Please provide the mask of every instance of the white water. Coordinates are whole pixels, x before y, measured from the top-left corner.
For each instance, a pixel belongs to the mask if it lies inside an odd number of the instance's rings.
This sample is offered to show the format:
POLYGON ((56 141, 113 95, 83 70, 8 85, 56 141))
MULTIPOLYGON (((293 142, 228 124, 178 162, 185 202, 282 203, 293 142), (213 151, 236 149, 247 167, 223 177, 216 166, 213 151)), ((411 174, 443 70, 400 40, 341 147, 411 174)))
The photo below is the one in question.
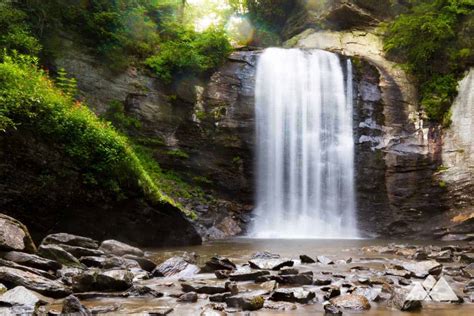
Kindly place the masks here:
POLYGON ((295 49, 268 48, 260 57, 257 69, 256 87, 257 179, 257 195, 256 218, 249 234, 257 238, 357 238, 355 218, 354 175, 354 147, 352 123, 352 68, 349 60, 346 65, 347 73, 346 80, 340 60, 336 54, 318 50, 306 51, 295 49))

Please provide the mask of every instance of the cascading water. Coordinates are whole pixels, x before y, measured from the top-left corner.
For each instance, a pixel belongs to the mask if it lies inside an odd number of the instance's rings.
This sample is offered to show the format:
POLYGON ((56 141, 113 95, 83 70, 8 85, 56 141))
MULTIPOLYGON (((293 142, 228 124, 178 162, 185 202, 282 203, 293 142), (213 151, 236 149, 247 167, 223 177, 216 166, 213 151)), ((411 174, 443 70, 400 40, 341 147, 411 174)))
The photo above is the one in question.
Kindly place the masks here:
POLYGON ((352 69, 350 61, 346 63, 346 83, 340 58, 336 55, 327 51, 269 48, 260 57, 257 69, 256 88, 257 180, 257 196, 256 217, 249 235, 259 238, 356 238, 354 183, 354 147, 352 123, 352 69))

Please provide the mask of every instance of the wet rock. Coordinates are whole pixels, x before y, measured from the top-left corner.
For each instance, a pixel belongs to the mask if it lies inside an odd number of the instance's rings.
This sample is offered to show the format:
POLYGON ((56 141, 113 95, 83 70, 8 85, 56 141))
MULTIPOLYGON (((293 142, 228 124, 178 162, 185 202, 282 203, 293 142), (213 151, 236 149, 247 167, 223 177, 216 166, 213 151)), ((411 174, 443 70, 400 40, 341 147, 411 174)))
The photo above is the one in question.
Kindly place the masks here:
POLYGON ((74 246, 85 248, 93 249, 97 249, 99 246, 99 242, 90 238, 64 233, 58 233, 56 234, 51 234, 47 236, 43 239, 42 244, 46 245, 51 244, 62 245, 60 244, 74 246))
POLYGON ((231 308, 235 308, 243 310, 253 311, 261 309, 264 305, 265 299, 260 295, 252 293, 245 293, 226 298, 225 302, 226 302, 227 306, 231 308))
POLYGON ((6 286, 1 283, 0 284, 0 294, 1 294, 5 293, 8 289, 7 290, 6 286))
POLYGON ((136 260, 128 259, 123 257, 113 256, 109 256, 107 257, 106 257, 102 264, 102 268, 107 269, 112 269, 116 268, 121 269, 141 269, 140 265, 139 264, 136 260))
POLYGON ((23 286, 29 289, 37 292, 46 296, 57 298, 64 297, 70 294, 70 290, 59 282, 48 279, 30 272, 24 271, 18 269, 7 267, 0 267, 0 282, 10 286, 23 286))
POLYGON ((126 259, 132 260, 137 262, 142 269, 149 272, 152 272, 157 266, 154 262, 144 257, 140 257, 132 255, 124 255, 126 256, 122 256, 126 259))
POLYGON ((30 253, 36 253, 36 247, 30 235, 28 230, 25 225, 13 218, 6 215, 0 213, 0 249, 5 250, 24 251, 30 253))
POLYGON ((236 269, 236 265, 230 260, 227 258, 216 256, 217 257, 213 257, 208 261, 206 262, 204 267, 200 270, 203 272, 213 272, 217 270, 228 270, 232 271, 236 269))
POLYGON ((140 249, 129 245, 125 243, 114 240, 106 240, 101 243, 99 250, 100 250, 107 254, 110 254, 118 256, 131 255, 142 257, 144 256, 144 252, 140 249))
POLYGON ((284 268, 280 270, 278 274, 281 275, 294 275, 299 274, 299 271, 297 269, 293 268, 284 268))
POLYGON ((215 274, 218 279, 225 279, 229 278, 230 273, 231 275, 231 270, 217 270, 214 272, 215 274))
POLYGON ((260 277, 265 276, 270 274, 270 272, 268 271, 252 271, 250 272, 238 272, 230 274, 229 277, 231 281, 254 281, 260 277))
POLYGON ((200 315, 201 316, 225 316, 228 314, 223 311, 217 310, 210 308, 206 308, 205 311, 204 309, 200 315))
POLYGON ((306 304, 310 301, 315 298, 315 293, 311 291, 307 291, 301 288, 281 288, 275 290, 271 295, 270 299, 274 301, 284 301, 288 302, 306 304))
POLYGON ((332 260, 325 256, 317 256, 317 258, 318 262, 319 262, 326 265, 334 264, 334 262, 332 260))
POLYGON ((317 286, 321 286, 330 285, 332 282, 333 281, 329 278, 323 278, 319 277, 315 279, 314 278, 313 284, 317 286))
POLYGON ((433 259, 439 262, 452 262, 453 260, 453 255, 452 251, 448 249, 443 251, 432 253, 429 256, 430 259, 433 259))
POLYGON ((147 286, 135 285, 133 285, 127 292, 127 296, 134 297, 151 297, 156 298, 163 297, 164 294, 153 289, 147 286))
POLYGON ((225 289, 233 295, 235 295, 239 293, 239 289, 236 283, 228 281, 229 282, 225 282, 225 289))
POLYGON ((474 293, 474 280, 470 280, 465 286, 463 290, 464 293, 474 293))
POLYGON ((57 244, 57 246, 61 247, 61 248, 70 253, 77 258, 79 258, 85 256, 100 256, 104 255, 104 252, 100 250, 81 247, 77 246, 73 246, 65 244, 57 244))
POLYGON ((325 311, 325 315, 335 316, 339 316, 343 314, 343 312, 335 305, 328 301, 327 301, 323 303, 323 307, 325 311))
POLYGON ((56 272, 57 277, 65 284, 69 286, 72 286, 72 278, 82 273, 83 273, 83 269, 76 268, 72 267, 63 267, 63 268, 57 271, 56 272))
POLYGON ((79 260, 82 264, 88 267, 102 268, 107 258, 105 257, 87 256, 83 256, 85 257, 81 257, 79 260))
POLYGON ((462 269, 470 278, 474 278, 474 263, 471 263, 462 269))
POLYGON ((194 292, 188 292, 183 294, 178 298, 178 302, 183 302, 192 303, 197 302, 198 298, 197 294, 194 292))
POLYGON ((111 292, 124 291, 132 287, 133 275, 129 270, 113 269, 104 271, 96 270, 89 270, 77 276, 73 277, 73 288, 74 292, 85 292, 94 291, 111 292))
POLYGON ((83 266, 76 257, 71 254, 60 247, 56 245, 41 245, 38 249, 38 254, 42 257, 52 260, 56 261, 63 265, 68 266, 81 268, 83 266))
POLYGON ((3 257, 4 259, 26 266, 47 271, 49 270, 56 271, 62 267, 62 265, 56 261, 43 258, 36 255, 25 253, 23 252, 11 251, 4 254, 3 257))
POLYGON ((354 294, 347 294, 334 298, 329 301, 336 306, 343 309, 356 310, 366 310, 370 309, 371 306, 368 300, 365 296, 354 294))
POLYGON ((410 292, 408 289, 402 288, 395 288, 390 302, 392 306, 402 311, 413 311, 421 309, 422 305, 422 304, 420 300, 414 300, 409 297, 410 292))
POLYGON ((227 293, 220 293, 209 296, 209 300, 212 302, 216 302, 220 303, 225 302, 226 298, 230 297, 232 294, 229 292, 225 292, 227 293))
POLYGON ((324 296, 323 296, 325 300, 328 300, 335 297, 340 295, 341 293, 341 291, 339 287, 337 286, 327 286, 320 289, 325 292, 324 296))
POLYGON ((276 278, 277 282, 282 284, 297 285, 309 285, 313 284, 313 273, 310 271, 305 273, 290 275, 281 275, 276 278))
POLYGON ((225 285, 212 285, 200 284, 182 283, 181 286, 183 291, 186 292, 193 292, 201 294, 215 294, 228 292, 228 289, 226 289, 225 285))
POLYGON ((409 262, 402 265, 404 269, 410 272, 412 276, 414 276, 418 278, 424 278, 428 276, 429 274, 434 275, 438 275, 441 273, 442 269, 443 266, 437 262, 432 260, 426 260, 428 261, 413 262, 409 262))
POLYGON ((295 263, 291 260, 283 259, 253 259, 249 261, 250 266, 255 269, 266 270, 279 270, 284 267, 292 267, 295 263))
MULTIPOLYGON (((0 296, 0 305, 10 307, 9 312, 5 315, 21 315, 34 314, 39 306, 44 305, 48 303, 47 299, 41 295, 22 286, 18 286, 10 290, 0 296)), ((4 315, 4 314, 0 309, 0 314, 4 315)))
POLYGON ((305 264, 309 264, 317 262, 312 258, 306 255, 300 255, 300 257, 301 263, 305 264))
POLYGON ((385 275, 389 275, 401 277, 405 278, 409 278, 411 276, 411 272, 401 269, 386 268, 385 271, 385 275))
POLYGON ((183 257, 176 256, 167 260, 155 268, 152 273, 153 276, 163 276, 170 277, 172 276, 176 278, 182 278, 191 276, 199 272, 199 267, 186 261, 183 257))
POLYGON ((468 253, 464 254, 461 254, 460 257, 460 261, 468 264, 474 263, 474 254, 472 253, 468 253))
POLYGON ((92 313, 83 305, 81 303, 78 298, 72 295, 70 295, 64 299, 61 313, 64 314, 68 315, 72 314, 76 316, 81 316, 92 315, 92 313))
POLYGON ((14 262, 2 259, 0 259, 0 266, 8 267, 28 272, 38 275, 39 275, 48 279, 52 280, 56 279, 56 278, 53 273, 38 269, 18 264, 14 262))
POLYGON ((252 255, 252 259, 279 259, 280 257, 280 255, 279 254, 275 254, 265 251, 263 252, 257 252, 252 255))
POLYGON ((379 301, 381 298, 382 289, 381 288, 369 287, 357 287, 352 293, 354 294, 361 295, 365 297, 370 301, 379 301))
POLYGON ((418 250, 418 252, 417 250, 413 256, 413 259, 416 260, 420 261, 428 259, 428 255, 427 252, 426 252, 422 250, 418 250))
POLYGON ((398 284, 404 286, 410 285, 412 282, 408 279, 404 278, 400 278, 399 280, 398 278, 398 284))

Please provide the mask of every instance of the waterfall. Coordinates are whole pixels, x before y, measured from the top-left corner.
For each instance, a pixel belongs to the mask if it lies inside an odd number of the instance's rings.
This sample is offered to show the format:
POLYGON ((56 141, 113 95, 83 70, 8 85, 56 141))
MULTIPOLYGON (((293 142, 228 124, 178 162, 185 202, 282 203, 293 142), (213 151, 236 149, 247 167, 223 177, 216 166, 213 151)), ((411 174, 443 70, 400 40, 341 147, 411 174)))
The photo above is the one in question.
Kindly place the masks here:
POLYGON ((257 161, 256 166, 257 182, 255 219, 250 231, 250 236, 260 238, 350 238, 357 237, 355 217, 354 176, 354 147, 352 123, 352 68, 349 59, 346 65, 346 82, 344 78, 343 64, 336 54, 319 50, 310 50, 268 48, 260 57, 257 69, 256 86, 256 113, 257 161))

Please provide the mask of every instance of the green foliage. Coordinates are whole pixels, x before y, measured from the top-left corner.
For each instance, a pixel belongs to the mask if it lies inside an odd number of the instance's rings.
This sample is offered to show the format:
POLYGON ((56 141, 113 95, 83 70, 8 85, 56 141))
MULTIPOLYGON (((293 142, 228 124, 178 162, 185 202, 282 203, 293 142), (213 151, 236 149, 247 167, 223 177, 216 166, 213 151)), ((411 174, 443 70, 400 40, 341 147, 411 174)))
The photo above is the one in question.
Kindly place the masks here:
POLYGON ((125 133, 131 130, 136 129, 140 129, 141 125, 140 121, 136 118, 131 116, 126 113, 123 102, 116 100, 110 102, 108 108, 102 117, 106 120, 112 123, 114 127, 120 131, 125 133))
POLYGON ((0 47, 9 50, 15 50, 21 53, 35 55, 39 53, 41 49, 41 46, 36 38, 31 34, 29 26, 27 22, 27 16, 24 12, 13 7, 10 2, 2 2, 0 5, 0 47))
POLYGON ((158 54, 150 57, 146 60, 146 64, 156 73, 161 80, 170 83, 174 77, 178 75, 193 74, 198 75, 203 73, 207 73, 217 68, 225 59, 232 49, 226 36, 222 29, 211 28, 201 33, 196 32, 189 28, 176 24, 168 25, 168 29, 173 30, 164 35, 169 39, 162 43, 158 54))
POLYGON ((474 13, 474 0, 430 0, 428 1, 412 1, 413 6, 410 12, 400 15, 388 26, 385 38, 385 49, 392 55, 400 56, 407 70, 415 76, 420 86, 421 103, 430 119, 437 121, 445 120, 450 106, 457 92, 457 81, 468 64, 472 62, 473 43, 465 38, 472 38, 472 26, 464 35, 463 30, 467 28, 466 23, 472 23, 474 13))
POLYGON ((188 159, 189 157, 189 155, 185 152, 179 149, 174 149, 166 152, 166 154, 180 159, 188 159))
POLYGON ((129 192, 140 192, 152 202, 160 202, 165 201, 177 205, 160 190, 147 169, 149 165, 143 162, 133 149, 126 138, 115 131, 111 124, 97 118, 95 114, 86 107, 55 87, 52 81, 48 79, 44 72, 36 68, 37 59, 26 56, 18 55, 13 57, 3 56, 0 65, 0 114, 1 130, 7 130, 14 127, 32 130, 40 136, 61 147, 64 154, 74 162, 82 177, 84 184, 90 187, 105 190, 120 198, 129 192))
POLYGON ((58 71, 58 74, 56 78, 56 86, 62 90, 67 96, 74 98, 77 94, 77 82, 75 78, 71 77, 70 78, 64 68, 60 68, 58 71))

